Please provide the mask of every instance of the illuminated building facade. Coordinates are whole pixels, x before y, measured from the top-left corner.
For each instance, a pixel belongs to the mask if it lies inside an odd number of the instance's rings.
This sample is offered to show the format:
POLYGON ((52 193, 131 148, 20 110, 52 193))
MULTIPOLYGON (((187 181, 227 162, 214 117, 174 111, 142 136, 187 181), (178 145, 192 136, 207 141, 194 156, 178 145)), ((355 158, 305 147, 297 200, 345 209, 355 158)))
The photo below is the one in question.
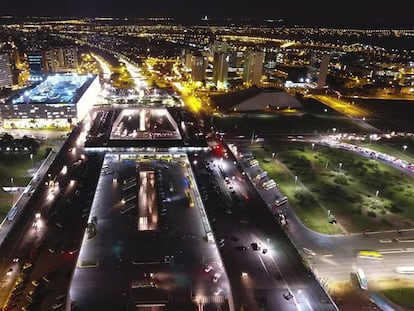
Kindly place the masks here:
POLYGON ((78 65, 78 48, 74 46, 70 46, 68 47, 57 47, 49 49, 44 52, 44 56, 46 67, 46 73, 66 72, 75 71, 78 65))
POLYGON ((206 76, 206 69, 205 71, 206 66, 205 61, 206 63, 204 56, 200 54, 195 54, 197 55, 193 55, 192 68, 191 77, 192 75, 192 80, 195 82, 205 82, 206 76))
POLYGON ((17 83, 17 76, 15 66, 11 57, 10 53, 4 52, 0 52, 0 88, 5 87, 10 87, 15 84, 17 83))
POLYGON ((262 76, 263 70, 264 56, 264 52, 258 51, 250 50, 246 51, 243 72, 243 81, 246 86, 259 86, 262 76))
POLYGON ((27 59, 29 68, 30 78, 28 78, 32 81, 39 81, 43 80, 43 77, 45 73, 45 64, 43 54, 41 51, 35 51, 27 53, 27 59))
POLYGON ((322 56, 322 60, 320 66, 318 77, 318 88, 322 88, 326 86, 326 80, 328 72, 330 60, 330 56, 327 54, 326 54, 322 56))
POLYGON ((92 107, 99 92, 100 88, 99 80, 97 76, 87 75, 65 74, 67 75, 57 75, 47 76, 45 80, 13 97, 7 102, 0 106, 0 113, 4 128, 43 128, 47 127, 56 128, 68 128, 82 119, 92 107))
POLYGON ((228 71, 228 57, 226 53, 221 52, 217 52, 214 54, 213 63, 213 83, 217 88, 218 89, 226 89, 227 87, 228 71))

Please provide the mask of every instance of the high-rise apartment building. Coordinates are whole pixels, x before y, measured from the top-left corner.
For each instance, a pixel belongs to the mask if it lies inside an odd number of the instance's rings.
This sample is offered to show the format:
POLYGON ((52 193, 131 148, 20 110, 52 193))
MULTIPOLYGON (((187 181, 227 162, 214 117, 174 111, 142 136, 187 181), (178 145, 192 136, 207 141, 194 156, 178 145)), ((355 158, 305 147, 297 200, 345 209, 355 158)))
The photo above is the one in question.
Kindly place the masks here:
POLYGON ((326 54, 322 56, 322 60, 320 65, 317 84, 318 88, 322 88, 326 86, 326 80, 328 72, 330 60, 330 55, 326 54))
POLYGON ((75 72, 78 65, 78 48, 73 46, 68 47, 57 47, 46 50, 44 54, 45 56, 45 61, 47 73, 56 72, 75 72))
POLYGON ((213 83, 217 88, 218 89, 225 89, 227 88, 228 72, 228 57, 226 53, 220 52, 216 52, 215 54, 214 52, 213 63, 213 83))
POLYGON ((11 87, 16 82, 15 77, 13 70, 14 64, 12 64, 12 59, 10 58, 10 54, 6 52, 0 52, 0 88, 5 87, 11 87))
POLYGON ((19 72, 17 68, 19 60, 19 55, 16 47, 13 42, 7 42, 3 43, 0 43, 0 87, 10 87, 18 83, 18 76, 19 72))
POLYGON ((206 76, 206 63, 205 65, 206 60, 202 54, 194 54, 192 58, 192 67, 191 76, 193 81, 196 82, 205 82, 206 76))
POLYGON ((245 52, 245 57, 243 69, 243 80, 246 86, 259 86, 262 77, 264 60, 264 51, 257 51, 249 50, 245 52))

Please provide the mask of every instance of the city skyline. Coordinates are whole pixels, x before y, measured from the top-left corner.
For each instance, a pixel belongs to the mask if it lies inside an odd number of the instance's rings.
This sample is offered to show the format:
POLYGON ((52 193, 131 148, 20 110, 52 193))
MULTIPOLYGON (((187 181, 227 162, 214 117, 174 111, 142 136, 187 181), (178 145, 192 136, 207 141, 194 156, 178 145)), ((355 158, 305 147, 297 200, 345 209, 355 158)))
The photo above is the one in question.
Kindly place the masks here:
POLYGON ((75 0, 57 3, 51 0, 47 0, 34 4, 27 1, 17 2, 7 1, 0 10, 0 15, 5 16, 9 15, 22 17, 27 16, 70 17, 150 17, 168 17, 193 21, 200 20, 206 17, 211 20, 230 19, 241 19, 266 20, 280 24, 290 24, 336 26, 405 27, 412 27, 414 23, 411 17, 412 4, 387 6, 365 3, 363 8, 358 1, 349 1, 341 5, 337 3, 333 6, 326 3, 314 1, 285 2, 281 3, 275 2, 268 3, 262 0, 253 4, 245 0, 241 1, 234 0, 223 2, 215 1, 193 4, 189 1, 173 1, 161 0, 154 2, 140 3, 129 0, 107 0, 103 1, 91 0, 86 1, 75 0))

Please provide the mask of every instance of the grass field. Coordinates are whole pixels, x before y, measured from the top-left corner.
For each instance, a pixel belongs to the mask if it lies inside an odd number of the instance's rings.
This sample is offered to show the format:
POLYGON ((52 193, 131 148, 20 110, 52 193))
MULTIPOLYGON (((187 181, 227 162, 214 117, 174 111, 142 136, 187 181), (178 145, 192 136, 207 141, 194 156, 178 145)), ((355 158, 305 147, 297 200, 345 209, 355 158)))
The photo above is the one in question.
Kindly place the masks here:
MULTIPOLYGON (((19 195, 6 192, 1 188, 4 186, 10 186, 12 185, 20 187, 24 187, 31 181, 31 177, 26 175, 27 170, 32 167, 32 162, 29 154, 14 154, 9 156, 3 156, 2 161, 0 164, 0 186, 1 184, 0 193, 0 222, 4 219, 10 209, 13 205, 18 196, 19 195)), ((33 163, 35 164, 41 162, 49 153, 51 145, 47 144, 43 144, 33 156, 33 163)))
POLYGON ((266 145, 264 149, 253 145, 252 151, 264 170, 268 171, 268 175, 277 182, 281 190, 289 199, 298 215, 308 227, 321 233, 330 234, 338 233, 344 230, 349 233, 390 229, 400 229, 414 226, 414 211, 411 207, 414 203, 414 183, 413 179, 395 169, 371 159, 365 158, 346 151, 319 147, 312 149, 310 145, 298 142, 285 142, 281 144, 266 145), (338 224, 329 224, 334 218, 338 224), (275 159, 271 159, 273 151, 276 155, 275 159))

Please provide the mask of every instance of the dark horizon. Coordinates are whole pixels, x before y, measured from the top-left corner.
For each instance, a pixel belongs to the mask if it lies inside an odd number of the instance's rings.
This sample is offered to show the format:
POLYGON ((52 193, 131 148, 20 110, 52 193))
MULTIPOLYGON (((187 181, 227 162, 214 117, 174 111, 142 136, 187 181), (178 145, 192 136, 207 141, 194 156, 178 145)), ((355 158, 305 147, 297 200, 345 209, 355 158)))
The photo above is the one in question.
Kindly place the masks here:
POLYGON ((316 27, 339 28, 384 29, 414 29, 414 20, 410 21, 394 23, 386 22, 380 19, 373 21, 366 22, 362 21, 356 21, 349 23, 339 20, 332 20, 326 19, 317 21, 304 18, 299 19, 269 18, 209 18, 205 21, 204 17, 196 18, 178 17, 166 16, 152 16, 102 15, 98 16, 64 15, 5 15, 0 16, 0 20, 4 21, 9 19, 13 21, 18 20, 31 20, 44 19, 51 20, 74 19, 97 19, 103 22, 113 20, 113 21, 126 22, 151 20, 158 21, 163 20, 183 24, 192 25, 201 24, 224 25, 232 23, 236 24, 255 25, 261 25, 265 24, 277 27, 316 27))
POLYGON ((256 21, 273 20, 283 20, 282 24, 291 25, 307 25, 333 27, 333 26, 378 28, 385 27, 406 28, 414 27, 414 21, 412 17, 412 4, 396 5, 390 6, 380 5, 376 2, 372 4, 366 3, 362 6, 360 1, 350 0, 343 4, 339 3, 333 5, 316 1, 305 1, 269 3, 263 0, 258 0, 253 3, 246 0, 237 0, 200 2, 196 6, 189 0, 159 0, 148 3, 138 3, 132 0, 75 0, 58 2, 51 0, 45 0, 35 3, 25 0, 21 1, 7 1, 0 9, 0 16, 8 16, 23 17, 32 16, 92 18, 96 17, 161 18, 169 18, 191 22, 200 21, 205 15, 212 21, 233 21, 252 20, 256 21))

